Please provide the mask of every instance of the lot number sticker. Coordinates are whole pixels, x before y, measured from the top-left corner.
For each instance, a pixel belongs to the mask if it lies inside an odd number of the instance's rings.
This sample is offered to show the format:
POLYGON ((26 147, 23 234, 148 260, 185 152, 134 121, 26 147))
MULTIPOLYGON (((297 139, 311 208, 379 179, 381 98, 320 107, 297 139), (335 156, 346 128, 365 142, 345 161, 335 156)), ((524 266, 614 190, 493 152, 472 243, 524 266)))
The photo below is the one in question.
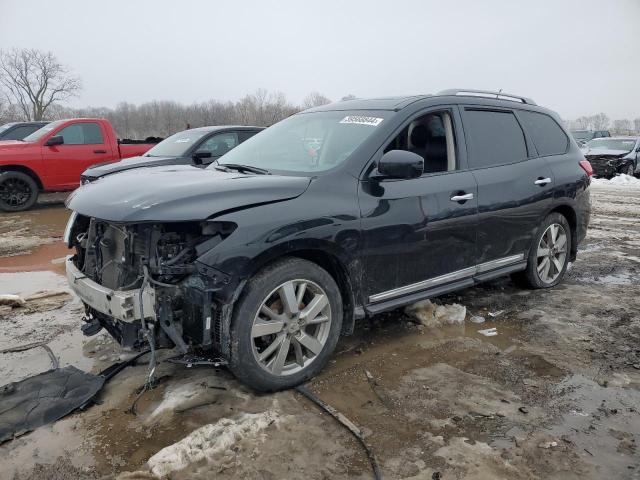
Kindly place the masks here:
POLYGON ((383 118, 364 116, 346 116, 338 123, 345 124, 357 124, 374 126, 378 126, 383 120, 383 118))

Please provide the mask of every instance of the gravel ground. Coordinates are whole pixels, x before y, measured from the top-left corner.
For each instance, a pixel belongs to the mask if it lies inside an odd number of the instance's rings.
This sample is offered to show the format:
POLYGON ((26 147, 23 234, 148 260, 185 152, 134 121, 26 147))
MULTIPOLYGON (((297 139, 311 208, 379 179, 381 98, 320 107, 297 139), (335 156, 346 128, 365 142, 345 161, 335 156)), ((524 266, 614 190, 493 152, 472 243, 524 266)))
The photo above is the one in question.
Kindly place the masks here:
MULTIPOLYGON (((400 311, 379 316, 359 325, 355 334, 342 340, 328 368, 307 386, 359 426, 379 459, 385 479, 640 479, 640 295, 640 181, 597 181, 592 185, 593 216, 589 234, 563 284, 549 291, 520 290, 507 277, 433 300, 438 305, 460 304, 467 309, 464 322, 430 321, 425 325, 400 311), (477 331, 496 327, 497 336, 486 337, 477 331), (470 317, 484 317, 484 323, 473 323, 470 317)), ((362 450, 349 433, 294 391, 258 396, 236 382, 227 371, 204 368, 187 369, 162 362, 159 368, 160 386, 141 397, 137 417, 127 412, 147 372, 144 364, 128 368, 102 391, 100 404, 0 446, 0 479, 149 479, 161 475, 174 479, 371 478, 370 466, 362 450)), ((55 202, 27 214, 0 216, 0 294, 32 295, 23 308, 0 307, 0 349, 45 339, 62 361, 93 372, 129 355, 102 333, 88 339, 79 334, 80 303, 67 292, 59 258, 66 253, 59 240, 67 213, 55 202)), ((2 356, 0 373, 6 383, 49 368, 45 352, 34 350, 2 356)))

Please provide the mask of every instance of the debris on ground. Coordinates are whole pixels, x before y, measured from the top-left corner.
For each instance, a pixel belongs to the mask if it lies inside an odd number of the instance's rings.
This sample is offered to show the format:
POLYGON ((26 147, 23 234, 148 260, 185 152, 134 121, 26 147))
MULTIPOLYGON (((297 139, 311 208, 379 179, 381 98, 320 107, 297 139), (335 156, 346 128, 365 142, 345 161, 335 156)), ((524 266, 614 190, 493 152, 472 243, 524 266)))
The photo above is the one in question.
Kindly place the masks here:
POLYGON ((495 318, 503 314, 504 312, 504 310, 498 310, 500 311, 490 312, 489 311, 488 315, 493 318, 495 318))
POLYGON ((266 428, 280 420, 280 415, 275 411, 268 411, 257 414, 243 413, 237 419, 223 418, 214 424, 209 424, 199 428, 178 442, 162 449, 148 460, 147 464, 152 473, 158 477, 166 477, 189 466, 206 460, 211 463, 222 465, 232 460, 234 447, 239 443, 251 443, 256 450, 268 437, 263 433, 266 428))
POLYGON ((431 300, 424 300, 416 303, 405 308, 405 313, 409 316, 417 320, 423 325, 430 328, 448 325, 463 324, 466 316, 466 307, 456 303, 450 304, 440 305, 432 303, 431 300))
POLYGON ((473 323, 480 324, 485 322, 485 317, 484 317, 476 315, 470 317, 470 321, 473 323))
POLYGON ((0 297, 0 306, 7 306, 12 308, 25 306, 26 302, 25 299, 18 295, 12 294, 2 294, 0 297))
POLYGON ((484 329, 482 330, 478 330, 478 334, 479 333, 482 335, 489 337, 498 335, 498 333, 497 328, 493 327, 495 328, 484 329))

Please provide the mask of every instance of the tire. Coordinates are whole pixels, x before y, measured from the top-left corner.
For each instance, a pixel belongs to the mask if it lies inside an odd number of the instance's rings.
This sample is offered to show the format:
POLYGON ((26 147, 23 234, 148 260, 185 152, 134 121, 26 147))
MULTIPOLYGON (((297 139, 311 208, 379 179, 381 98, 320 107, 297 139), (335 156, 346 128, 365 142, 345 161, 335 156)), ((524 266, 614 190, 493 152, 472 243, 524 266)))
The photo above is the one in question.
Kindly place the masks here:
POLYGON ((329 273, 312 262, 295 258, 287 258, 266 267, 249 280, 240 299, 234 308, 231 327, 230 369, 239 380, 258 391, 274 391, 293 387, 316 375, 326 364, 338 341, 342 326, 343 306, 339 288, 329 273), (301 283, 306 284, 300 301, 301 283))
POLYGON ((35 204, 38 198, 39 192, 36 182, 28 175, 24 173, 15 171, 5 171, 0 174, 0 210, 7 212, 16 212, 28 210, 35 204))
POLYGON ((622 169, 622 173, 624 173, 632 177, 634 177, 635 173, 634 163, 629 163, 622 169))
POLYGON ((552 213, 545 218, 538 229, 531 246, 526 269, 513 275, 514 280, 521 286, 537 289, 553 287, 561 282, 567 270, 572 244, 571 229, 565 217, 558 213, 552 213), (545 253, 545 246, 553 233, 552 227, 555 227, 556 235, 556 242, 548 252, 552 257, 544 255, 539 256, 539 253, 545 253), (560 239, 564 234, 564 246, 560 239), (545 275, 547 267, 549 265, 548 275, 545 275))

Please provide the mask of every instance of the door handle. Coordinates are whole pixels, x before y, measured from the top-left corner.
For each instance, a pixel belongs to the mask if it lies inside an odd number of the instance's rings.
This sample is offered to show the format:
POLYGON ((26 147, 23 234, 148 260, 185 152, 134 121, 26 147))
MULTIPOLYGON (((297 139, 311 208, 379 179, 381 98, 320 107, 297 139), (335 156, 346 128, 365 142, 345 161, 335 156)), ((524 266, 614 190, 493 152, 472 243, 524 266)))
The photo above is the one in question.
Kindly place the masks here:
POLYGON ((464 194, 451 196, 450 200, 456 202, 463 202, 468 200, 472 200, 474 198, 474 194, 472 193, 468 193, 464 194))
POLYGON ((547 177, 548 178, 539 178, 535 181, 534 182, 535 185, 539 185, 542 186, 551 183, 552 180, 551 179, 547 177))
POLYGON ((97 150, 93 150, 93 153, 98 154, 104 154, 108 152, 106 150, 98 149, 97 150))

